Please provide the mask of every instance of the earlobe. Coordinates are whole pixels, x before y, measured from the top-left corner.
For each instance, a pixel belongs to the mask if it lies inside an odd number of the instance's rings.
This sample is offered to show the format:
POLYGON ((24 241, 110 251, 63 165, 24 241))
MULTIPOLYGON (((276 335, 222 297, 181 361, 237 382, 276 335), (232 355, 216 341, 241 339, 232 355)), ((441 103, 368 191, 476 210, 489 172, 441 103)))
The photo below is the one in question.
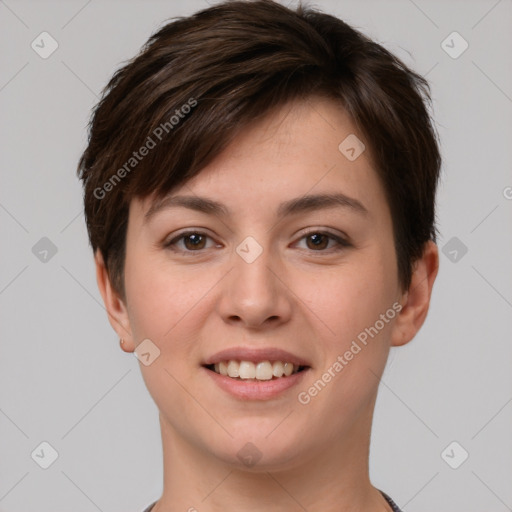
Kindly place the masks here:
POLYGON ((113 287, 101 253, 97 248, 95 255, 96 277, 99 290, 102 296, 103 300, 110 324, 122 341, 121 348, 126 352, 133 352, 135 348, 127 310, 126 306, 116 290, 113 287))
POLYGON ((429 241, 425 245, 422 257, 415 262, 412 275, 411 283, 408 290, 403 294, 401 302, 402 308, 394 324, 391 340, 391 346, 398 346, 404 345, 413 339, 425 321, 429 307, 433 285, 438 272, 439 258, 437 245, 433 241, 429 241))

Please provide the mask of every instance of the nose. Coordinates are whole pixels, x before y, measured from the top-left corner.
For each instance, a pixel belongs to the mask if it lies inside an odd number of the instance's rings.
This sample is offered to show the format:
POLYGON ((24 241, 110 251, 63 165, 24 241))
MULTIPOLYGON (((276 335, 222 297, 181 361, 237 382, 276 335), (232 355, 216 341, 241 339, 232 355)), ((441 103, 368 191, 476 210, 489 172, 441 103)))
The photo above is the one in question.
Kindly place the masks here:
POLYGON ((226 323, 239 324, 251 329, 274 328, 289 321, 291 315, 293 303, 293 294, 286 282, 284 266, 264 248, 260 255, 253 261, 244 258, 242 252, 233 254, 232 269, 223 283, 223 289, 218 304, 218 311, 226 323))

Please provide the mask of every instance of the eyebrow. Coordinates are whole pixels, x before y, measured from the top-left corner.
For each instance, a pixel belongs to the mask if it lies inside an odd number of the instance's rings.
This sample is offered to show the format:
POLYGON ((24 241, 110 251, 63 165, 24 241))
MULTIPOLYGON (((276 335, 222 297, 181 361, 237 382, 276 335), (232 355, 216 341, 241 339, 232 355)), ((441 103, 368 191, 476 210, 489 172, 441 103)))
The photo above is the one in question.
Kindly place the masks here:
MULTIPOLYGON (((280 204, 277 211, 277 217, 280 218, 300 213, 317 210, 339 207, 345 208, 353 212, 364 216, 368 214, 368 211, 360 201, 341 193, 336 193, 332 194, 316 194, 303 196, 289 200, 280 204)), ((152 205, 146 213, 144 219, 145 224, 157 213, 163 210, 178 207, 183 207, 207 214, 221 217, 225 217, 231 214, 230 210, 226 206, 219 202, 208 198, 196 196, 167 196, 152 205)))

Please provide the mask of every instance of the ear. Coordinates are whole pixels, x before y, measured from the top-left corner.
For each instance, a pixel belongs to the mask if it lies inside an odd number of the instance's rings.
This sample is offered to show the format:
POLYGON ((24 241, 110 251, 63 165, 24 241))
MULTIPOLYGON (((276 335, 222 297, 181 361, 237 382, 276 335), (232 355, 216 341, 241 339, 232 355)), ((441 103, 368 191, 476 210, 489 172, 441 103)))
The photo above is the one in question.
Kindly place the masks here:
POLYGON ((122 341, 121 348, 126 352, 134 352, 135 346, 126 306, 116 290, 112 286, 103 257, 99 249, 97 249, 95 255, 96 277, 99 290, 102 296, 110 323, 117 334, 122 341))
POLYGON ((433 285, 438 272, 439 262, 439 257, 437 245, 433 241, 429 241, 425 245, 422 257, 415 262, 412 275, 411 283, 408 290, 404 292, 400 301, 402 308, 393 326, 391 341, 391 346, 402 346, 412 340, 423 324, 428 312, 433 285))

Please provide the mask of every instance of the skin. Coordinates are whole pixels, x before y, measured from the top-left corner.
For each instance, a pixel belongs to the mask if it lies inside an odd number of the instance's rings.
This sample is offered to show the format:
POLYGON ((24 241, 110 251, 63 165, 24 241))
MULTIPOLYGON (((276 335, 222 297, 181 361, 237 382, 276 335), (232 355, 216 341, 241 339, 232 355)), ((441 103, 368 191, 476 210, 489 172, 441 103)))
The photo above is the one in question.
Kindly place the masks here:
POLYGON ((223 203, 233 214, 224 218, 178 206, 160 211, 144 224, 144 216, 153 203, 153 197, 133 200, 130 206, 125 271, 126 301, 112 287, 100 253, 96 254, 97 280, 112 326, 123 340, 122 349, 130 353, 147 337, 160 349, 160 355, 150 366, 139 365, 146 384, 159 409, 164 455, 164 492, 153 511, 264 511, 355 512, 392 510, 369 480, 368 458, 371 424, 379 382, 391 347, 409 343, 424 322, 438 266, 438 248, 432 241, 426 244, 422 258, 415 263, 411 286, 403 291, 399 284, 390 212, 368 148, 354 161, 349 161, 337 148, 350 133, 365 141, 342 108, 328 99, 314 98, 282 107, 247 129, 201 173, 171 194, 207 197, 223 203), (238 400, 213 384, 201 365, 205 358, 225 348, 239 345, 253 347, 279 347, 309 360, 311 367, 301 384, 268 401, 238 400), (403 309, 306 405, 299 403, 297 393, 308 390, 366 328, 373 325, 396 302, 403 309), (343 207, 315 210, 277 219, 276 210, 281 202, 308 194, 340 192, 360 201, 368 211, 364 215, 343 207), (264 250, 250 265, 236 253, 236 247, 251 235, 264 250), (245 467, 236 454, 247 442, 252 442, 263 456, 253 467, 245 467), (172 249, 163 245, 180 234, 190 227, 207 235, 197 250, 189 238, 179 240, 172 249), (334 239, 317 237, 325 231, 348 239, 350 246, 339 246, 334 239))

